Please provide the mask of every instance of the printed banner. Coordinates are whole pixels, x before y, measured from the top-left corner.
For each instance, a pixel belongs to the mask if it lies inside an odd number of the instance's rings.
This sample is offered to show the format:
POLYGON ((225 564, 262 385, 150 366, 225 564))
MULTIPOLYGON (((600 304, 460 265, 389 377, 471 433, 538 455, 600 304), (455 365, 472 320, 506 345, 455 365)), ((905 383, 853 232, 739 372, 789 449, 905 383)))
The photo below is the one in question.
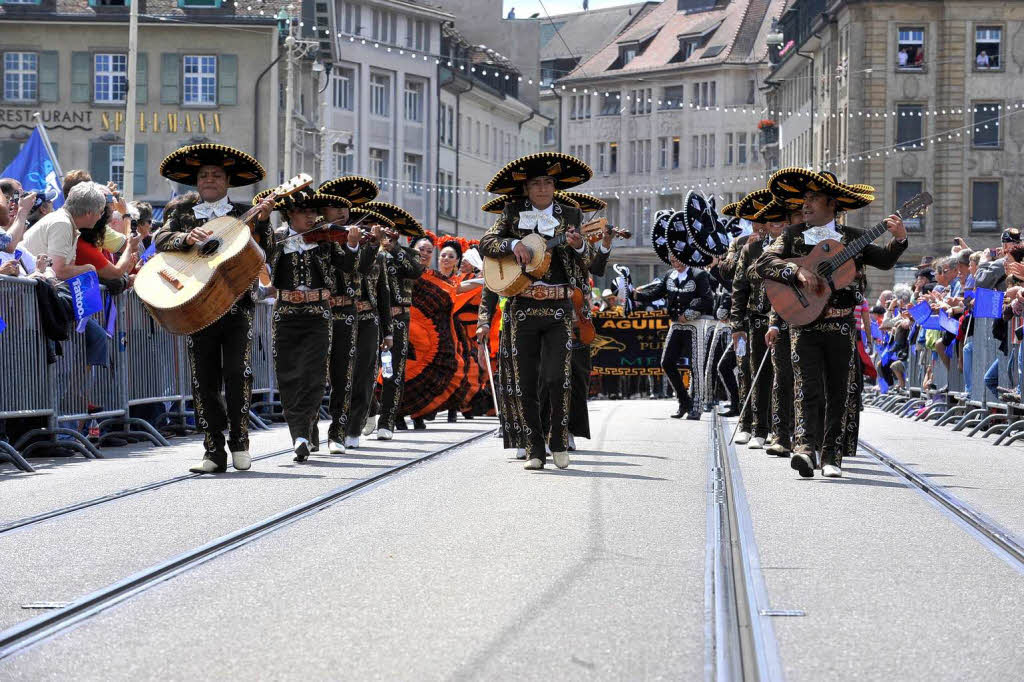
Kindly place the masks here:
POLYGON ((86 272, 70 279, 66 282, 71 292, 73 301, 75 318, 78 322, 77 329, 79 333, 83 332, 88 318, 94 314, 103 310, 103 302, 98 277, 95 272, 86 272))
POLYGON ((592 375, 630 376, 661 375, 660 360, 665 337, 670 327, 670 321, 665 311, 635 312, 626 315, 610 311, 594 313, 592 320, 595 326, 596 336, 590 348, 593 364, 592 375))

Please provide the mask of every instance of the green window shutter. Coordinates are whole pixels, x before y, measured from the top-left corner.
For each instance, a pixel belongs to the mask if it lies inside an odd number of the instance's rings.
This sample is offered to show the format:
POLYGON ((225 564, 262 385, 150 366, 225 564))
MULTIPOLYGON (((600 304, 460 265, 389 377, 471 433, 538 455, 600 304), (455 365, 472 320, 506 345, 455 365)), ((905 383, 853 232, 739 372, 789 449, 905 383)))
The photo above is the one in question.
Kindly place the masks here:
POLYGON ((147 192, 147 143, 135 143, 134 173, 134 186, 133 190, 136 197, 143 195, 147 192))
POLYGON ((71 85, 71 102, 83 103, 92 101, 92 78, 93 58, 90 52, 72 52, 71 85))
POLYGON ((162 53, 161 58, 161 104, 179 104, 180 61, 179 56, 175 53, 162 53))
POLYGON ((89 171, 93 181, 103 184, 105 184, 110 180, 109 175, 110 144, 101 142, 90 142, 89 151, 89 171))
POLYGON ((230 54, 218 56, 218 104, 223 105, 237 105, 238 61, 237 55, 230 54))
POLYGON ((148 100, 148 55, 140 52, 137 56, 137 65, 136 76, 134 85, 135 89, 136 104, 140 104, 145 105, 148 100))
POLYGON ((10 163, 16 157, 20 150, 22 145, 20 142, 13 140, 4 140, 0 142, 0 167, 6 168, 10 163))
POLYGON ((44 51, 39 53, 38 70, 38 93, 40 102, 58 102, 58 67, 59 63, 58 52, 54 51, 44 51))

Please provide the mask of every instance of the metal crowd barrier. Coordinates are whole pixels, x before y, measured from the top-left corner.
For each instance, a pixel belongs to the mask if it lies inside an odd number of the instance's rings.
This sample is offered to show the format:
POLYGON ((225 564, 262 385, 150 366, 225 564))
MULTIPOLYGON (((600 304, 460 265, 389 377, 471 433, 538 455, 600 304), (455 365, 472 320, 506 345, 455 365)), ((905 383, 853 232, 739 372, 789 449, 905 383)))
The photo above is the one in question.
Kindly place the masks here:
POLYGON ((253 332, 253 346, 251 364, 253 375, 250 421, 257 428, 268 428, 265 419, 273 418, 275 414, 281 413, 281 405, 277 396, 276 377, 274 368, 272 323, 273 315, 273 303, 262 301, 255 305, 253 332))

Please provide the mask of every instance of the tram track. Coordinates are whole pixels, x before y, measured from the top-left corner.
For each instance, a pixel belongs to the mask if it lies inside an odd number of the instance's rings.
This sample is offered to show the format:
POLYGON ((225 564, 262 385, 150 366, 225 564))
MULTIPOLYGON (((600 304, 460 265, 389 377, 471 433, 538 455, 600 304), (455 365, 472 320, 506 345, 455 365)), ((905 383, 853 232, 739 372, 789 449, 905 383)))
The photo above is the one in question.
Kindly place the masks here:
POLYGON ((709 431, 707 464, 707 520, 705 576, 705 681, 724 682, 784 679, 778 645, 770 618, 778 614, 770 609, 740 467, 733 447, 728 443, 724 420, 715 413, 709 431))
POLYGON ((864 440, 858 440, 859 449, 877 461, 902 480, 907 485, 915 489, 990 550, 1019 571, 1024 573, 1024 539, 1018 536, 926 476, 913 470, 909 465, 864 440))
POLYGON ((228 552, 239 548, 331 506, 364 489, 377 485, 399 473, 414 466, 482 439, 494 433, 496 428, 474 433, 468 437, 374 474, 366 478, 345 484, 311 499, 151 566, 79 598, 61 608, 8 628, 0 633, 0 661, 5 659, 31 646, 74 626, 163 582, 171 579, 228 552))

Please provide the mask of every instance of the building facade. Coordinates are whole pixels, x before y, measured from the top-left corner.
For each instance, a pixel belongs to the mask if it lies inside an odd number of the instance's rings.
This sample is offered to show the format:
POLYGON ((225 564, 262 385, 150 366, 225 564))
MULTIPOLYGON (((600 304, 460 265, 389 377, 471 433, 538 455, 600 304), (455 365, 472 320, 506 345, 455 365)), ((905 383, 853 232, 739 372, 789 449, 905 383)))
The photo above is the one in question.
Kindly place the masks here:
POLYGON ((919 191, 931 192, 936 202, 926 216, 908 222, 911 241, 901 272, 871 274, 873 284, 879 287, 909 279, 920 256, 947 253, 953 237, 962 237, 975 249, 998 243, 999 232, 1024 216, 1024 196, 1018 190, 1024 172, 1024 99, 1020 86, 1024 79, 1024 2, 921 1, 917 2, 864 2, 841 0, 790 0, 779 22, 780 40, 773 57, 768 106, 778 117, 777 163, 829 168, 848 181, 874 185, 876 202, 847 217, 852 226, 871 226, 919 191))
POLYGON ((608 201, 608 217, 613 223, 633 230, 634 239, 616 249, 614 261, 630 266, 636 283, 647 281, 664 267, 650 247, 649 232, 654 213, 661 208, 680 208, 687 190, 698 187, 714 197, 720 206, 763 184, 764 164, 759 151, 758 123, 766 106, 761 89, 769 68, 766 39, 774 20, 782 10, 783 0, 668 0, 643 13, 590 58, 581 62, 568 76, 554 81, 553 93, 558 97, 561 150, 586 160, 594 170, 594 178, 581 188, 608 201))
MULTIPOLYGON (((286 3, 274 0, 263 3, 258 11, 218 0, 144 0, 140 10, 137 74, 127 75, 128 8, 122 3, 40 0, 36 2, 4 2, 0 7, 0 48, 2 52, 3 90, 0 106, 0 168, 7 165, 36 126, 35 113, 39 111, 63 170, 87 168, 96 181, 122 183, 126 172, 134 173, 134 198, 150 201, 159 208, 175 189, 157 173, 164 155, 183 145, 198 142, 219 142, 247 151, 266 165, 269 178, 277 178, 279 142, 276 127, 265 124, 279 119, 277 56, 280 34, 276 17, 286 3), (127 125, 136 127, 134 168, 125 168, 124 136, 127 125), (125 121, 125 98, 135 96, 137 119, 125 121)), ((242 200, 258 188, 244 188, 237 197, 242 200)))

